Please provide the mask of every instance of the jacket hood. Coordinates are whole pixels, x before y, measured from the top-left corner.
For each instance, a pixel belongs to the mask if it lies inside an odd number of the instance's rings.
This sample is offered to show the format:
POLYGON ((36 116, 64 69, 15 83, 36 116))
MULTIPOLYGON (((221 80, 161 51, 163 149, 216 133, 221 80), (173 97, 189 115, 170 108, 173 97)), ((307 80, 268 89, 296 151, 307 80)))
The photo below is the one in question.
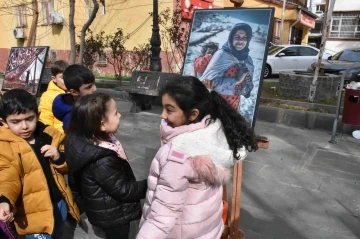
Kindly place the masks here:
MULTIPOLYGON (((0 129, 0 141, 13 142, 21 142, 25 140, 23 138, 12 133, 11 130, 4 126, 1 126, 0 129)), ((36 127, 36 129, 34 133, 35 135, 40 134, 49 126, 42 123, 43 122, 38 121, 36 127)))
POLYGON ((91 163, 102 158, 110 155, 114 155, 117 157, 115 151, 91 144, 82 139, 75 136, 68 136, 65 141, 65 147, 66 161, 70 169, 75 172, 80 171, 85 167, 91 163))
POLYGON ((48 85, 47 90, 50 91, 54 91, 58 93, 64 94, 65 92, 65 91, 55 84, 53 80, 51 80, 48 85))
POLYGON ((160 125, 161 139, 161 141, 162 145, 167 143, 173 138, 183 133, 188 132, 196 131, 196 130, 205 128, 207 123, 209 119, 210 121, 210 116, 205 116, 202 121, 197 123, 186 125, 181 126, 173 128, 173 127, 166 125, 160 125))
POLYGON ((59 94, 54 100, 52 108, 53 113, 55 117, 61 121, 63 121, 63 118, 70 112, 71 112, 74 101, 74 100, 71 94, 59 94))
POLYGON ((228 40, 222 47, 222 49, 232 54, 239 60, 246 60, 248 56, 250 50, 249 49, 249 44, 251 40, 252 36, 252 29, 248 24, 244 23, 239 23, 235 25, 234 26, 230 32, 228 39, 228 40), (247 38, 248 39, 247 44, 244 49, 243 49, 239 51, 235 49, 232 43, 233 41, 233 37, 237 30, 243 30, 246 32, 247 38))
POLYGON ((190 165, 196 173, 199 180, 211 185, 220 185, 228 182, 230 176, 231 170, 235 164, 246 157, 246 151, 244 147, 239 150, 241 160, 236 160, 233 156, 233 151, 229 148, 225 134, 224 134, 220 120, 214 121, 207 125, 208 120, 210 120, 210 116, 206 116, 201 122, 194 124, 169 129, 165 126, 161 129, 167 129, 167 131, 162 131, 163 143, 171 143, 171 147, 175 150, 179 150, 187 155, 190 165))

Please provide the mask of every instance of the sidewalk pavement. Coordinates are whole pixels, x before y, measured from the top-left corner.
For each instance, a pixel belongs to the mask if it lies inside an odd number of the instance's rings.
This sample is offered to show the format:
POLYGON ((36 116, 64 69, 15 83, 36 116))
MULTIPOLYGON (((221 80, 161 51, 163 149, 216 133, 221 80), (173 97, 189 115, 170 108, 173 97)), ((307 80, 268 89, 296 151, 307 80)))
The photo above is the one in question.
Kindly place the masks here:
MULTIPOLYGON (((340 135, 336 137, 337 144, 329 144, 330 132, 315 131, 289 127, 276 124, 258 121, 255 129, 257 134, 270 138, 270 149, 261 149, 251 154, 244 160, 240 223, 239 228, 244 231, 246 239, 307 239, 334 238, 339 239, 360 238, 360 141, 346 135, 340 135)), ((138 180, 147 178, 150 164, 160 144, 159 124, 161 108, 154 106, 152 110, 135 114, 129 112, 131 102, 117 101, 119 111, 122 115, 119 131, 116 135, 122 143, 129 157, 130 163, 138 180)), ((96 237, 91 228, 87 234, 78 226, 75 230, 74 238, 104 238, 99 233, 96 237)), ((136 228, 135 223, 132 227, 131 238, 135 238, 136 228)), ((63 238, 71 238, 67 236, 63 238)))

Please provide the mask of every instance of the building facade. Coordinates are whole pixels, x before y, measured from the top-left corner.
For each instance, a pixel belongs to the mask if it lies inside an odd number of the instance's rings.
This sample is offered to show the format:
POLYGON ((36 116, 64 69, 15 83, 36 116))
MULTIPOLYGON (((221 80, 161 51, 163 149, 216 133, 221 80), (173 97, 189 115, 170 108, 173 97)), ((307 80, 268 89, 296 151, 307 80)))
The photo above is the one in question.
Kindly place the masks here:
MULTIPOLYGON (((272 43, 277 44, 290 44, 291 40, 296 36, 297 42, 295 43, 306 45, 308 42, 309 29, 314 28, 315 24, 315 20, 317 16, 308 10, 308 4, 307 0, 287 0, 284 19, 283 32, 282 39, 280 35, 281 30, 282 8, 283 4, 283 0, 245 0, 242 7, 252 8, 269 7, 274 7, 275 11, 273 31, 272 43)), ((227 0, 225 5, 228 7, 232 6, 232 3, 228 0, 227 0)))
MULTIPOLYGON (((330 54, 334 54, 345 49, 356 48, 360 48, 360 0, 336 0, 331 21, 330 30, 327 41, 325 47, 325 51, 330 54)), ((316 21, 315 28, 311 32, 310 37, 310 41, 315 43, 319 48, 320 44, 322 35, 323 16, 325 11, 326 0, 311 0, 311 6, 312 12, 319 16, 318 21, 316 21)))
MULTIPOLYGON (((94 35, 103 31, 105 35, 114 33, 119 28, 123 29, 124 35, 128 36, 125 46, 130 52, 135 47, 149 42, 152 32, 152 18, 153 0, 135 1, 126 1, 108 0, 99 2, 100 7, 96 17, 90 28, 94 35)), ((69 8, 69 1, 55 0, 38 0, 39 17, 37 22, 36 39, 35 46, 49 46, 50 50, 47 62, 50 66, 53 61, 62 59, 69 61, 70 57, 69 8)), ((316 15, 307 10, 308 0, 287 0, 286 7, 282 40, 280 34, 283 0, 245 0, 241 7, 251 8, 268 7, 275 7, 272 43, 277 44, 289 44, 293 37, 297 37, 297 44, 308 44, 309 29, 314 28, 316 15)), ((28 0, 23 1, 17 0, 8 1, 0 0, 0 9, 8 14, 0 14, 0 30, 2 34, 0 41, 0 72, 4 72, 11 47, 21 47, 26 46, 33 17, 32 10, 32 1, 28 0)), ((159 13, 169 8, 170 12, 178 8, 182 10, 182 22, 188 27, 191 22, 191 9, 198 8, 214 8, 233 7, 234 3, 229 0, 159 0, 159 13)), ((76 41, 79 42, 80 30, 89 17, 93 6, 92 0, 75 1, 75 19, 76 41)), ((112 75, 113 67, 104 59, 99 59, 99 64, 94 64, 94 68, 100 75, 112 75)), ((169 53, 172 49, 172 44, 163 40, 161 56, 163 61, 169 58, 169 53)), ((181 70, 176 61, 170 62, 163 62, 163 71, 169 71, 169 69, 181 70)), ((164 31, 163 25, 160 30, 164 31)))

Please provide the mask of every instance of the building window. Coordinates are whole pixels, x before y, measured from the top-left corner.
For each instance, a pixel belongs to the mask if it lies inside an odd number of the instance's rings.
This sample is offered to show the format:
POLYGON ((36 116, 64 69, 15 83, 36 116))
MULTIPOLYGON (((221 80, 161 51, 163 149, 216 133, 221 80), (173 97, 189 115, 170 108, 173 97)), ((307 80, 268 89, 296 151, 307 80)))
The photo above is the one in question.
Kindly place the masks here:
POLYGON ((106 0, 102 0, 104 1, 101 1, 100 9, 100 13, 101 15, 105 15, 106 14, 105 1, 106 0))
POLYGON ((281 37, 280 36, 281 20, 277 19, 275 19, 274 29, 273 36, 277 37, 281 37))
POLYGON ((322 23, 320 22, 315 22, 315 26, 314 29, 311 29, 311 33, 321 33, 322 31, 322 23))
POLYGON ((85 0, 86 6, 86 15, 85 13, 86 17, 86 21, 87 20, 90 18, 93 6, 92 7, 93 3, 92 5, 92 0, 85 0))
POLYGON ((27 26, 26 15, 26 6, 24 5, 19 5, 21 6, 16 6, 15 8, 17 24, 17 27, 25 27, 27 26))
POLYGON ((335 38, 360 38, 360 12, 358 13, 334 13, 332 17, 331 26, 330 37, 335 38))
POLYGON ((42 20, 41 24, 44 25, 49 25, 50 21, 49 10, 49 2, 47 1, 45 2, 41 2, 41 8, 42 16, 42 20))
POLYGON ((107 52, 103 51, 99 53, 97 65, 99 65, 103 66, 107 65, 107 60, 106 53, 107 52))
POLYGON ((322 5, 316 5, 316 13, 324 13, 325 11, 325 4, 320 4, 322 5))

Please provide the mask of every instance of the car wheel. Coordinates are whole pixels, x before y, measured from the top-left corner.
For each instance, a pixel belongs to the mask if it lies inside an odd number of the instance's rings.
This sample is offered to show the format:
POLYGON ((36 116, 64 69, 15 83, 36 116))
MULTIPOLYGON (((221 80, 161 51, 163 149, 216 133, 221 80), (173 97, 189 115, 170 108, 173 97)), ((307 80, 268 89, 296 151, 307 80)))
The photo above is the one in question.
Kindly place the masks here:
POLYGON ((267 78, 271 76, 271 68, 267 63, 264 70, 264 78, 267 78))

